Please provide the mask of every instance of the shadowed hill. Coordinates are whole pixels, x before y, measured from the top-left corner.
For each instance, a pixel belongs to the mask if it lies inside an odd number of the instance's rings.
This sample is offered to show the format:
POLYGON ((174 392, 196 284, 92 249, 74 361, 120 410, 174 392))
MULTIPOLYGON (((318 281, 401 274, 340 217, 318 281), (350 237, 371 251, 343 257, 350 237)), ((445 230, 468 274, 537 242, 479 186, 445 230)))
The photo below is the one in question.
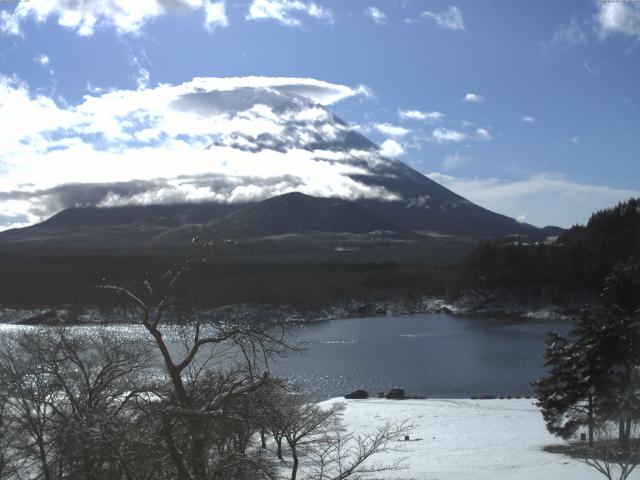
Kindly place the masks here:
POLYGON ((108 208, 86 207, 66 209, 42 223, 33 226, 0 232, 0 246, 10 247, 14 250, 22 248, 47 250, 65 247, 78 248, 83 250, 117 248, 130 248, 142 246, 168 230, 187 224, 199 224, 209 222, 243 206, 242 204, 221 204, 210 203, 204 204, 155 205, 147 206, 129 206, 108 208))
POLYGON ((315 232, 346 233, 364 233, 376 231, 384 231, 405 232, 401 228, 356 204, 345 200, 329 198, 317 198, 293 191, 261 202, 245 206, 205 224, 195 227, 186 226, 168 232, 155 239, 162 242, 184 242, 190 240, 194 233, 205 239, 224 238, 257 238, 288 234, 305 234, 315 232))

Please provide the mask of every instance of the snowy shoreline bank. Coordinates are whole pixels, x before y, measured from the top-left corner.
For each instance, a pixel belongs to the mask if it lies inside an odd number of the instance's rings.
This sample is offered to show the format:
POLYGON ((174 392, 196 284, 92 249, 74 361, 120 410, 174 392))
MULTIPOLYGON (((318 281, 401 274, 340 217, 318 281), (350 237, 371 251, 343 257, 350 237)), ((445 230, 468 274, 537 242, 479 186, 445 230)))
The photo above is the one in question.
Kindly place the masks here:
MULTIPOLYGON (((355 318, 411 315, 420 314, 437 314, 491 316, 507 316, 516 318, 538 320, 571 320, 573 311, 550 304, 540 305, 530 305, 511 302, 492 303, 488 301, 480 301, 476 297, 466 297, 452 303, 436 297, 426 297, 417 301, 377 301, 371 302, 345 301, 326 308, 311 310, 284 305, 234 304, 212 309, 205 309, 201 316, 213 321, 242 316, 246 320, 263 320, 283 321, 287 323, 304 323, 355 318)), ((136 323, 139 319, 139 313, 132 309, 124 309, 102 310, 90 307, 79 309, 64 307, 48 307, 50 308, 23 309, 0 308, 0 323, 27 325, 103 325, 136 323)))
MULTIPOLYGON (((345 402, 344 423, 348 430, 365 433, 370 432, 387 421, 399 423, 407 419, 414 424, 409 441, 397 440, 405 444, 405 453, 396 455, 407 457, 407 469, 390 473, 384 477, 395 480, 529 480, 552 479, 575 480, 595 480, 603 477, 595 470, 577 460, 560 454, 550 453, 543 450, 544 446, 564 444, 561 440, 547 432, 541 415, 533 399, 493 400, 430 399, 420 400, 387 400, 383 399, 349 400, 336 398, 319 403, 324 407, 336 402, 345 402)), ((388 461, 394 457, 383 454, 375 460, 381 462, 388 461)))

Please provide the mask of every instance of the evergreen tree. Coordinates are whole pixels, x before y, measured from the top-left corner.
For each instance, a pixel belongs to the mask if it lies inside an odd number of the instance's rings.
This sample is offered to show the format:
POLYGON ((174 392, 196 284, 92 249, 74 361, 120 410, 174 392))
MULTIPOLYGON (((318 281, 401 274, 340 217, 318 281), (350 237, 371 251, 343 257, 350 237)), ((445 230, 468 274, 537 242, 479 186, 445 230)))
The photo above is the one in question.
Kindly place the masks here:
POLYGON ((632 258, 616 266, 612 273, 607 277, 602 295, 604 304, 602 315, 604 325, 598 341, 602 355, 606 361, 607 372, 599 386, 599 392, 602 398, 601 413, 602 417, 608 420, 618 420, 620 425, 619 436, 621 443, 627 443, 630 437, 631 423, 634 419, 640 418, 640 379, 639 375, 640 359, 640 264, 636 258, 632 258))
POLYGON ((590 325, 586 317, 582 317, 572 335, 578 339, 573 341, 554 332, 550 333, 547 342, 544 365, 550 369, 550 374, 535 383, 538 400, 548 430, 552 433, 566 439, 574 435, 578 429, 586 425, 589 431, 589 444, 593 443, 594 406, 593 401, 594 382, 597 365, 593 362, 587 345, 580 333, 589 329, 590 325))
POLYGON ((640 366, 640 264, 633 258, 616 267, 606 280, 606 285, 602 293, 603 307, 596 315, 582 315, 568 338, 555 333, 550 334, 543 364, 551 370, 547 376, 535 383, 541 410, 549 431, 566 439, 574 435, 579 428, 586 425, 589 429, 589 441, 592 445, 594 419, 620 422, 619 439, 622 444, 629 441, 632 420, 640 418, 640 379, 638 373, 640 366))

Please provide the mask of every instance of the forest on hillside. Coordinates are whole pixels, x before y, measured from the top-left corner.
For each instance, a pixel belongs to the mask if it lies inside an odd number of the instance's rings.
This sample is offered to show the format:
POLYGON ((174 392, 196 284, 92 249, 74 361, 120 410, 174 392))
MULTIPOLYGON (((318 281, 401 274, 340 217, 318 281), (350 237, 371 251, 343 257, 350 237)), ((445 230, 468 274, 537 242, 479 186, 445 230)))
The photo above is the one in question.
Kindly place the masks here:
POLYGON ((640 199, 631 199, 612 208, 595 212, 585 226, 574 226, 556 239, 543 243, 531 243, 520 237, 511 237, 484 241, 465 259, 458 288, 482 287, 546 285, 600 290, 604 285, 605 279, 613 269, 623 264, 640 262, 640 199))
MULTIPOLYGON (((216 254, 215 247, 205 252, 206 261, 192 267, 186 287, 193 302, 203 307, 216 307, 233 304, 255 304, 288 305, 306 309, 320 309, 345 301, 371 302, 380 301, 396 301, 415 302, 427 296, 441 297, 453 302, 472 289, 552 287, 561 296, 564 290, 599 292, 606 277, 617 265, 638 262, 640 258, 640 199, 631 199, 612 208, 594 213, 586 225, 573 227, 551 242, 536 242, 516 236, 481 241, 461 263, 452 265, 409 264, 384 261, 364 263, 331 263, 313 262, 277 263, 231 262, 216 254)), ((0 305, 11 308, 45 308, 52 307, 81 308, 89 306, 108 309, 119 306, 100 286, 106 281, 126 285, 138 283, 184 263, 185 258, 177 257, 114 254, 90 255, 19 255, 0 252, 0 305)), ((196 256, 203 253, 193 249, 196 256)))

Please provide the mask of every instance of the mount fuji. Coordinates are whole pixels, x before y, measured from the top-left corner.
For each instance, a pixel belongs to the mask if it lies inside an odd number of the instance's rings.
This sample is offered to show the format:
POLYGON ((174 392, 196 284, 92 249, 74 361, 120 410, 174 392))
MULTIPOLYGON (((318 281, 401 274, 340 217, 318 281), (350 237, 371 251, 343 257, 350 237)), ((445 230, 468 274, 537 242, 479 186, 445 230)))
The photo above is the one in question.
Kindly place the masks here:
MULTIPOLYGON (((188 245, 194 237, 240 240, 324 234, 383 235, 417 241, 422 238, 476 238, 516 235, 542 239, 559 231, 555 227, 539 228, 482 208, 430 179, 396 158, 385 157, 384 150, 330 111, 330 104, 355 92, 344 87, 306 79, 273 79, 249 77, 241 79, 198 79, 176 86, 165 85, 143 91, 111 92, 87 100, 75 110, 78 125, 90 123, 102 106, 109 106, 115 118, 130 118, 129 128, 121 128, 102 148, 114 150, 108 142, 119 143, 118 162, 132 161, 144 173, 135 178, 110 177, 109 166, 103 167, 105 182, 79 177, 29 193, 31 200, 54 215, 41 223, 0 233, 0 248, 46 248, 118 249, 188 245), (153 164, 147 159, 149 150, 155 154, 153 164), (171 172, 165 166, 173 163, 171 172)), ((67 135, 77 135, 72 118, 67 135)))

